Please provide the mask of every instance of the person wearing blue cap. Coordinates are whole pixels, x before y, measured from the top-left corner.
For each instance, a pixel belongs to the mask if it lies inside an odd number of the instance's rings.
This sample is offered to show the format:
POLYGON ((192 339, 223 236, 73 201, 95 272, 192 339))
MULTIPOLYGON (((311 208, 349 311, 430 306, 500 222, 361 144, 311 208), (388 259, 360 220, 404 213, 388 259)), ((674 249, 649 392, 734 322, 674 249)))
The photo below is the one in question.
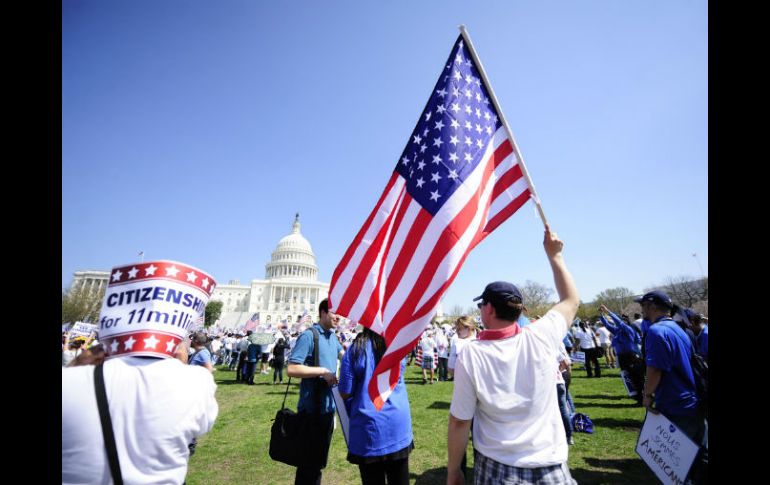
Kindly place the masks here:
MULTIPOLYGON (((670 297, 661 291, 652 291, 634 300, 641 305, 643 316, 650 324, 645 337, 646 357, 646 381, 644 389, 643 404, 650 412, 661 413, 697 443, 707 443, 706 422, 699 414, 695 380, 690 361, 694 348, 692 341, 679 324, 670 317, 675 306, 670 297)), ((701 456, 693 466, 685 483, 699 483, 706 467, 701 456)))
POLYGON ((515 285, 502 281, 491 282, 476 299, 485 329, 476 340, 469 342, 458 355, 455 365, 455 383, 450 409, 448 441, 447 485, 465 484, 461 463, 472 425, 475 455, 474 474, 476 483, 574 484, 567 464, 568 446, 557 397, 557 359, 563 340, 579 306, 579 294, 562 256, 563 244, 546 224, 544 246, 553 274, 560 301, 541 318, 521 329, 517 322, 524 308, 523 296, 515 285))

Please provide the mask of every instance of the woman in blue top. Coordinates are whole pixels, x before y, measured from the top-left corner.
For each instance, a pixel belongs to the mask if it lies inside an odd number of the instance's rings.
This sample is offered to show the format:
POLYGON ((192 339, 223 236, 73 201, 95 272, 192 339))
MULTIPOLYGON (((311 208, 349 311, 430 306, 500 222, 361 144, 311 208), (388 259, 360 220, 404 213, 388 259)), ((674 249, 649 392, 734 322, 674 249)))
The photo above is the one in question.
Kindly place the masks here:
POLYGON ((409 479, 408 456, 414 447, 410 411, 407 392, 403 378, 406 364, 404 359, 401 363, 401 375, 396 386, 380 411, 376 410, 368 393, 368 385, 375 369, 386 349, 384 338, 365 327, 363 332, 358 335, 342 360, 339 381, 340 395, 345 399, 350 425, 347 460, 352 463, 358 464, 363 485, 377 484, 400 485, 408 485, 409 479))

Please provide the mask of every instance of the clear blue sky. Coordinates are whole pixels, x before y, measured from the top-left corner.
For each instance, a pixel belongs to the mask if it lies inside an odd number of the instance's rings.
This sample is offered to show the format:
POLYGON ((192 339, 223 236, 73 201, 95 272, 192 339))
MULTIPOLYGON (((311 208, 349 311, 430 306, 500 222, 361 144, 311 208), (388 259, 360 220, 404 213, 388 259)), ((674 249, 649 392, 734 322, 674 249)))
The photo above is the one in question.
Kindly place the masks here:
MULTIPOLYGON (((586 302, 607 287, 626 286, 637 293, 669 276, 702 274, 693 252, 708 273, 707 179, 708 89, 707 1, 420 2, 302 1, 283 2, 131 1, 114 2, 66 0, 62 4, 62 287, 69 286, 74 270, 103 269, 136 261, 141 249, 148 259, 174 259, 205 269, 219 281, 260 279, 278 240, 290 232, 295 211, 301 214, 302 232, 313 245, 322 281, 329 281, 334 268, 376 202, 424 106, 463 23, 467 27, 518 144, 553 228, 565 242, 565 259, 586 302)), ((487 282, 499 279, 554 284, 542 247, 543 228, 530 202, 474 249, 445 297, 443 307, 470 306, 487 282)))

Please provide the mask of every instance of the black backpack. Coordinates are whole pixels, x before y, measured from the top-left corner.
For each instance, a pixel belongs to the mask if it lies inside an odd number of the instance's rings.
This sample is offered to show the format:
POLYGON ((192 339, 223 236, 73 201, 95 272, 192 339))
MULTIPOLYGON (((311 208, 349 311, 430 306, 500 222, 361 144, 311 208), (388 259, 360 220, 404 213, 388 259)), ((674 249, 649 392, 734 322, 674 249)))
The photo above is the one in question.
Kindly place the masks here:
POLYGON ((694 346, 693 348, 690 360, 691 368, 693 373, 698 401, 698 409, 701 415, 706 416, 708 413, 708 363, 701 355, 696 352, 694 346))

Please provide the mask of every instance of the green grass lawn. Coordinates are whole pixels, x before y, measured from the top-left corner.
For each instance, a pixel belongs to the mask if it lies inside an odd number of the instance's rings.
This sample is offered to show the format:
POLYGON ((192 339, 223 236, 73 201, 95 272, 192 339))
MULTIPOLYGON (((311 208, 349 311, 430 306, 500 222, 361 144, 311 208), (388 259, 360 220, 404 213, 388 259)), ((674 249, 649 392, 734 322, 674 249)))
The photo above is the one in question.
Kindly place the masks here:
MULTIPOLYGON (((219 415, 212 431, 199 440, 196 453, 191 459, 187 479, 187 484, 293 484, 295 468, 270 460, 268 450, 272 420, 281 403, 286 386, 272 386, 272 375, 255 375, 256 386, 247 386, 235 381, 235 374, 219 366, 215 374, 219 415)), ((587 379, 581 365, 576 365, 570 390, 578 411, 591 416, 595 429, 593 434, 575 433, 576 444, 570 447, 569 466, 573 477, 581 484, 624 484, 657 483, 656 478, 634 452, 637 437, 645 412, 626 396, 617 369, 604 369, 602 379, 587 379)), ((420 370, 411 365, 405 375, 411 406, 415 448, 410 457, 411 484, 421 485, 445 484, 447 422, 453 384, 449 381, 422 386, 420 370)), ((360 484, 358 468, 346 461, 346 446, 339 427, 334 434, 327 467, 323 472, 323 484, 360 484)), ((298 387, 292 382, 286 406, 296 409, 298 387)), ((472 464, 472 446, 469 442, 468 465, 472 464)))

